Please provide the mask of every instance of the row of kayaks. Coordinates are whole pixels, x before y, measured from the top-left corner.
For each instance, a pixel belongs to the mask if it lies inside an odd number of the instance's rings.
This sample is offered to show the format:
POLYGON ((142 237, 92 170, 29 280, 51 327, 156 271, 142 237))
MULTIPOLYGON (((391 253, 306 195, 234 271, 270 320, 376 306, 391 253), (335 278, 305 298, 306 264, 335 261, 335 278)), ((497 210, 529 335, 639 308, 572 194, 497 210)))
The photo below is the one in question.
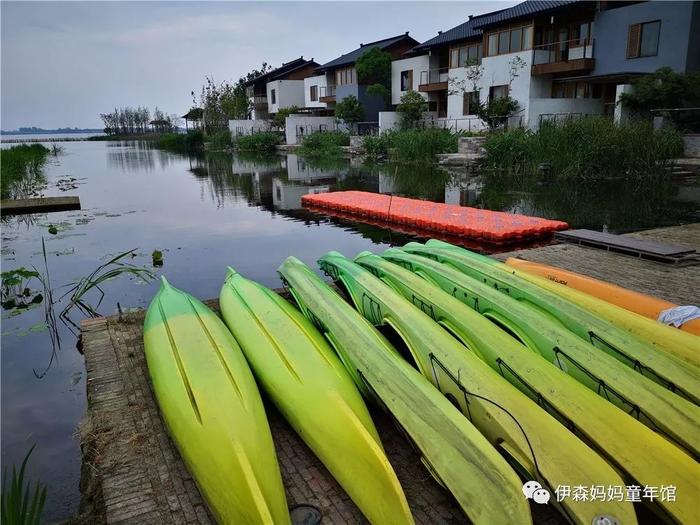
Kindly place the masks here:
POLYGON ((221 318, 196 299, 164 282, 147 312, 144 330, 145 351, 154 389, 165 423, 216 519, 221 523, 289 523, 289 510, 259 387, 332 474, 371 524, 414 523, 406 497, 382 446, 365 401, 375 403, 388 412, 419 451, 429 472, 448 490, 473 524, 532 523, 523 481, 535 481, 551 494, 550 502, 570 523, 637 523, 635 510, 629 498, 559 498, 561 487, 673 488, 674 497, 645 500, 660 521, 695 523, 700 515, 700 394, 698 377, 700 338, 634 314, 596 298, 447 243, 431 241, 389 249, 379 256, 365 251, 352 260, 332 251, 319 260, 320 267, 338 286, 333 289, 305 264, 291 256, 278 269, 297 306, 229 268, 220 296, 221 318))

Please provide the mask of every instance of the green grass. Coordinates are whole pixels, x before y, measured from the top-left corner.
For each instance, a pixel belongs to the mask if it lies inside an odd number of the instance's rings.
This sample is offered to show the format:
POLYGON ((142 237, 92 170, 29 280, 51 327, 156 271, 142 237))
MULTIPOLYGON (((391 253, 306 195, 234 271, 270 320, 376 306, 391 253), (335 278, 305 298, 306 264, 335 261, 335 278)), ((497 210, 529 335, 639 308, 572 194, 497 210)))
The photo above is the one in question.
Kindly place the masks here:
POLYGON ((329 156, 340 156, 343 152, 342 147, 350 145, 350 134, 338 131, 328 131, 326 132, 316 132, 305 136, 299 149, 299 153, 304 156, 310 157, 329 156))
POLYGON ((42 171, 48 159, 51 150, 40 144, 21 144, 0 151, 0 167, 1 175, 0 179, 1 195, 3 199, 21 197, 23 193, 29 193, 32 188, 45 182, 42 171))
POLYGON ((555 176, 563 178, 589 178, 619 176, 640 176, 654 172, 666 165, 668 160, 682 155, 683 145, 681 134, 670 127, 655 131, 648 122, 634 122, 616 126, 610 119, 602 117, 586 117, 567 121, 560 124, 544 123, 538 132, 517 129, 491 134, 484 145, 487 155, 486 163, 488 167, 504 170, 510 173, 526 177, 536 176, 541 166, 546 165, 555 176))
POLYGON ((45 502, 47 489, 37 480, 33 490, 30 483, 24 481, 26 465, 34 448, 33 445, 24 458, 18 473, 13 464, 11 478, 7 480, 7 468, 3 472, 0 508, 0 521, 5 525, 39 525, 45 502))
POLYGON ((201 130, 195 130, 184 134, 180 133, 169 133, 160 135, 155 142, 157 148, 182 153, 189 153, 203 150, 204 137, 201 130))
POLYGON ((252 152, 259 152, 274 151, 277 145, 282 141, 279 133, 269 131, 265 132, 255 133, 238 137, 234 141, 234 145, 239 151, 252 152))

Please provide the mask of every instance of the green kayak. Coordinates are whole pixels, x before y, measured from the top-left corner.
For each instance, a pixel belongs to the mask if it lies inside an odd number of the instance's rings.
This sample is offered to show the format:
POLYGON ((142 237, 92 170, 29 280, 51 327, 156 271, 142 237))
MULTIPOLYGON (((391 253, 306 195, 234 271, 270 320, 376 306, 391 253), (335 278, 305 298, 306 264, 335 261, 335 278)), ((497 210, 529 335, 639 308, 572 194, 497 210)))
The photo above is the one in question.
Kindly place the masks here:
POLYGON ((661 433, 696 457, 700 457, 700 407, 677 395, 650 379, 641 375, 606 353, 599 350, 562 327, 560 323, 541 311, 532 309, 511 297, 449 266, 425 257, 398 249, 390 249, 382 254, 385 259, 411 269, 486 318, 482 319, 487 326, 491 320, 521 341, 525 346, 574 378, 579 382, 631 415, 652 429, 661 433))
POLYGON ((470 422, 418 372, 405 362, 385 338, 324 282, 307 266, 296 258, 290 257, 279 267, 279 272, 303 312, 329 340, 343 363, 374 397, 380 400, 420 451, 432 472, 451 493, 473 523, 488 525, 499 523, 520 524, 531 524, 529 506, 521 491, 522 483, 506 462, 470 422))
MULTIPOLYGON (((454 402, 460 410, 503 455, 511 460, 515 469, 526 479, 535 479, 550 490, 565 484, 588 486, 599 484, 610 485, 623 484, 619 475, 598 455, 548 413, 523 394, 442 328, 426 312, 431 306, 415 297, 410 303, 392 287, 384 283, 371 272, 336 252, 330 252, 318 260, 321 268, 345 287, 358 310, 373 324, 389 326, 406 346, 412 362, 443 394, 454 402)), ((568 498, 560 503, 549 501, 574 523, 591 524, 597 515, 610 514, 623 523, 635 523, 634 509, 629 505, 606 502, 578 502, 568 498)), ((575 387, 586 390, 574 382, 575 387)))
POLYGON ((238 345, 222 321, 205 305, 190 295, 171 286, 163 279, 160 289, 148 309, 144 325, 144 344, 149 372, 160 409, 171 436, 216 520, 222 524, 289 524, 290 519, 275 450, 262 402, 254 378, 238 345))
POLYGON ((230 267, 219 297, 224 320, 241 347, 258 382, 286 419, 329 470, 372 524, 412 524, 413 520, 401 486, 384 452, 378 435, 364 402, 353 381, 326 340, 300 312, 276 293, 245 278, 230 267))
MULTIPOLYGON (((456 271, 432 260, 391 248, 380 257, 366 252, 358 256, 355 260, 401 294, 407 300, 422 307, 433 319, 527 396, 536 401, 608 460, 627 479, 633 480, 640 485, 652 485, 662 479, 676 483, 683 479, 683 491, 687 494, 699 489, 697 481, 698 464, 690 458, 682 454, 663 437, 622 412, 602 397, 587 389, 536 352, 530 351, 522 344, 488 320, 489 313, 493 312, 488 303, 479 298, 480 315, 455 297, 431 283, 442 276, 439 272, 430 273, 430 266, 435 265, 456 274, 456 295, 461 296, 462 287, 459 283, 471 279, 456 271)), ((691 497, 683 501, 661 503, 666 512, 679 518, 697 512, 691 497), (679 508, 684 505, 689 506, 683 511, 679 508)), ((473 282, 509 301, 503 303, 517 315, 517 305, 507 304, 513 300, 482 284, 473 282)), ((610 358, 617 365, 626 370, 625 366, 610 358)), ((530 317, 526 317, 524 323, 532 322, 530 317)))
POLYGON ((658 349, 648 342, 633 335, 598 316, 552 292, 498 268, 489 258, 441 241, 431 240, 424 245, 412 242, 404 246, 401 250, 429 257, 451 266, 468 275, 518 300, 532 309, 545 313, 582 339, 608 353, 634 370, 666 387, 696 404, 700 404, 700 386, 697 369, 665 352, 658 349))

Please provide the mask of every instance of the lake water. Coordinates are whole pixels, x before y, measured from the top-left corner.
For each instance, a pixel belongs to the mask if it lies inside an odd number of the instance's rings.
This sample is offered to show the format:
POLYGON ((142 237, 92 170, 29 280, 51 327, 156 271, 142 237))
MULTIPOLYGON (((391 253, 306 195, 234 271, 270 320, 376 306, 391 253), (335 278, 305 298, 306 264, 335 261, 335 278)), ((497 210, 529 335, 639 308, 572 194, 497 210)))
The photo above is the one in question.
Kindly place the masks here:
MULTIPOLYGON (((275 269, 291 253, 314 267, 317 258, 333 248, 351 256, 363 250, 379 251, 415 238, 377 227, 313 214, 300 208, 301 196, 311 191, 354 189, 399 194, 464 205, 520 212, 568 221, 571 225, 619 232, 699 220, 700 186, 661 178, 646 182, 615 181, 580 184, 518 184, 499 176, 477 177, 447 173, 433 168, 352 166, 346 161, 313 165, 294 155, 244 158, 215 153, 199 159, 156 150, 143 143, 109 142, 62 142, 64 152, 47 166, 45 195, 80 195, 83 210, 6 218, 2 225, 2 271, 23 266, 45 272, 41 238, 47 247, 47 264, 56 300, 66 291, 69 284, 123 251, 137 249, 130 263, 152 267, 151 252, 162 250, 165 264, 154 272, 166 275, 171 283, 201 298, 217 297, 228 265, 233 265, 243 274, 273 288, 281 285, 275 269), (59 231, 53 236, 48 231, 51 224, 59 231)), ((29 473, 49 485, 45 518, 55 521, 75 513, 79 504, 80 451, 75 432, 86 407, 84 363, 69 324, 57 323, 60 346, 52 344, 51 331, 44 328, 44 304, 15 316, 4 310, 2 326, 2 464, 19 463, 31 445, 36 443, 29 473)), ((146 307, 157 289, 157 283, 122 277, 105 284, 100 313, 108 315, 120 308, 146 307)), ((65 299, 54 306, 57 313, 62 309, 65 299)), ((78 323, 82 317, 75 311, 71 318, 78 323)), ((29 286, 41 289, 36 279, 29 286)))

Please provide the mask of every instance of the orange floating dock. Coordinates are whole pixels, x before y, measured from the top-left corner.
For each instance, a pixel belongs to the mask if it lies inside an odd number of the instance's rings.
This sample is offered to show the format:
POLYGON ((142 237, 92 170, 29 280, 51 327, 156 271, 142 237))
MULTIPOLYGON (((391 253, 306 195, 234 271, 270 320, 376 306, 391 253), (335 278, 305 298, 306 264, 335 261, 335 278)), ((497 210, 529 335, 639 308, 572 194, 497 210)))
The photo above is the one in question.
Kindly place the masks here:
POLYGON ((388 195, 358 191, 341 191, 329 193, 311 194, 302 197, 302 205, 319 210, 336 210, 357 216, 359 221, 364 217, 401 225, 410 225, 415 228, 430 231, 444 232, 454 235, 496 243, 514 242, 546 236, 569 227, 565 222, 502 212, 493 211, 388 195))

